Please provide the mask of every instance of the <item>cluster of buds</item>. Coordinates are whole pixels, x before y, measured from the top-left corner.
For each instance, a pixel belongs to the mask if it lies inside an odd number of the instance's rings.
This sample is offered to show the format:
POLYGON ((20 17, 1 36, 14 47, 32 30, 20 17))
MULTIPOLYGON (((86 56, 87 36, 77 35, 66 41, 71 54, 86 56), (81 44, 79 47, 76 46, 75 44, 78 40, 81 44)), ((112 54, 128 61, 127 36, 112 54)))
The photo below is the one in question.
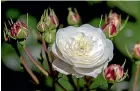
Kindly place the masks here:
POLYGON ((112 64, 105 69, 104 73, 104 77, 109 83, 113 83, 122 81, 128 76, 127 72, 128 72, 127 70, 125 74, 124 71, 124 65, 125 63, 121 66, 117 64, 112 64))
POLYGON ((54 11, 54 10, 49 8, 49 9, 44 10, 44 12, 42 16, 41 15, 41 20, 39 22, 37 26, 38 31, 42 33, 46 32, 50 30, 56 29, 58 27, 59 23, 58 19, 54 11))
POLYGON ((134 58, 139 59, 140 59, 140 41, 138 44, 137 42, 134 46, 133 50, 133 54, 134 58))
POLYGON ((53 9, 50 8, 45 10, 44 11, 43 15, 42 15, 40 20, 37 26, 38 31, 42 34, 42 36, 46 42, 47 43, 51 45, 55 40, 55 36, 57 27, 58 27, 59 23, 58 19, 53 9))
POLYGON ((74 13, 71 8, 68 8, 69 11, 67 19, 68 24, 72 26, 80 26, 81 22, 81 20, 80 16, 77 11, 75 7, 74 9, 74 13))
POLYGON ((18 21, 14 23, 13 23, 12 19, 10 23, 9 21, 10 27, 10 29, 8 29, 6 24, 5 22, 4 34, 4 38, 7 43, 11 43, 10 40, 22 40, 26 39, 26 38, 28 35, 28 27, 22 22, 18 21))
POLYGON ((124 27, 127 22, 129 17, 127 17, 123 25, 121 22, 122 22, 121 17, 121 15, 119 15, 116 13, 112 13, 112 10, 109 14, 108 18, 106 14, 105 19, 105 23, 102 28, 105 33, 107 37, 111 38, 117 35, 119 31, 121 31, 124 27))

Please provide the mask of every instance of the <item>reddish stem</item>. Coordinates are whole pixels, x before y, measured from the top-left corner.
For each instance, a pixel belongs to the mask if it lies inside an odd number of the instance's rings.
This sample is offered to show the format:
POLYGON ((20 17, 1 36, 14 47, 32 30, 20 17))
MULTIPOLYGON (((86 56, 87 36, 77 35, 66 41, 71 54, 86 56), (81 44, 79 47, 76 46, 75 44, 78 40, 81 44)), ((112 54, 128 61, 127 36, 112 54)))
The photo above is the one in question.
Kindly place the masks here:
POLYGON ((36 83, 37 84, 39 84, 39 80, 38 79, 30 69, 25 61, 22 56, 20 56, 20 60, 22 64, 26 70, 30 75, 32 78, 36 83))
POLYGON ((42 45, 45 52, 46 53, 47 53, 49 61, 48 62, 49 67, 51 74, 53 71, 51 61, 52 63, 52 60, 51 55, 49 49, 46 48, 46 44, 43 38, 42 39, 42 45))
POLYGON ((136 70, 134 74, 134 80, 133 84, 132 91, 136 91, 137 82, 139 73, 140 67, 140 66, 136 64, 136 70))
POLYGON ((24 50, 30 59, 37 67, 44 75, 48 76, 49 73, 36 61, 32 56, 27 47, 24 47, 24 50))

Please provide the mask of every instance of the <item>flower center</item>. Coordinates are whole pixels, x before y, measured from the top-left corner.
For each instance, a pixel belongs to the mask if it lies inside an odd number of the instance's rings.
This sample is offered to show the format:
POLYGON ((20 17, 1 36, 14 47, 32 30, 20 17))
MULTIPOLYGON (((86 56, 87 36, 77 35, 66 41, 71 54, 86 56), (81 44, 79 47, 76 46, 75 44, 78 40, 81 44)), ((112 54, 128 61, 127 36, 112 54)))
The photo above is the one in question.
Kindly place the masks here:
POLYGON ((88 55, 89 49, 90 49, 90 45, 89 41, 83 33, 79 33, 74 39, 75 44, 74 42, 73 53, 72 54, 76 56, 84 56, 88 55))

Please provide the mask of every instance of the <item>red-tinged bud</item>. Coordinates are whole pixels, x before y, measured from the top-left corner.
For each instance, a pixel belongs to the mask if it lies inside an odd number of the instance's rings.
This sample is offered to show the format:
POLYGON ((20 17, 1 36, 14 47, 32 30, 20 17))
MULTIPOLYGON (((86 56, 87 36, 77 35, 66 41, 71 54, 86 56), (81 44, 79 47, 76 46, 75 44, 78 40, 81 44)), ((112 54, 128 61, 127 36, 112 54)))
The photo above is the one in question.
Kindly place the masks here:
POLYGON ((21 22, 17 21, 19 22, 14 23, 11 28, 10 31, 10 35, 15 39, 25 39, 28 35, 28 29, 26 25, 22 22, 21 22))
POLYGON ((112 23, 106 23, 102 28, 102 29, 106 35, 106 36, 110 38, 115 36, 117 33, 117 31, 115 25, 112 23))
POLYGON ((48 13, 48 9, 44 10, 44 12, 42 16, 41 15, 41 20, 39 22, 37 26, 37 28, 39 31, 39 32, 43 33, 49 31, 47 30, 52 30, 57 28, 59 24, 58 18, 57 17, 54 11, 54 10, 49 8, 49 12, 51 13, 48 13))
POLYGON ((116 27, 120 27, 121 23, 121 21, 120 17, 117 13, 114 13, 110 14, 107 20, 107 22, 113 23, 115 26, 116 27))
POLYGON ((58 19, 53 9, 50 9, 50 16, 49 16, 51 24, 50 22, 50 28, 52 29, 56 29, 58 27, 59 23, 58 19))
POLYGON ((113 13, 111 11, 109 15, 108 18, 106 14, 105 19, 106 21, 102 28, 105 33, 107 36, 107 37, 111 38, 117 35, 119 31, 121 31, 124 27, 128 20, 128 17, 127 18, 127 19, 126 19, 124 24, 121 24, 121 15, 116 14, 118 13, 113 13))
POLYGON ((123 77, 124 73, 122 72, 124 72, 122 67, 121 66, 116 64, 113 64, 111 65, 105 69, 105 77, 107 80, 112 82, 113 80, 113 82, 117 80, 119 80, 123 77))
POLYGON ((128 69, 126 73, 124 73, 124 69, 125 61, 124 64, 121 66, 117 64, 112 64, 106 68, 104 72, 104 76, 107 81, 111 83, 123 81, 121 80, 124 80, 127 76, 128 69))
POLYGON ((68 8, 69 12, 67 19, 68 24, 74 26, 80 26, 81 22, 81 20, 80 16, 77 11, 75 7, 74 12, 73 12, 71 8, 68 8))
POLYGON ((134 58, 139 59, 140 59, 140 42, 134 45, 134 47, 133 52, 134 50, 134 58))

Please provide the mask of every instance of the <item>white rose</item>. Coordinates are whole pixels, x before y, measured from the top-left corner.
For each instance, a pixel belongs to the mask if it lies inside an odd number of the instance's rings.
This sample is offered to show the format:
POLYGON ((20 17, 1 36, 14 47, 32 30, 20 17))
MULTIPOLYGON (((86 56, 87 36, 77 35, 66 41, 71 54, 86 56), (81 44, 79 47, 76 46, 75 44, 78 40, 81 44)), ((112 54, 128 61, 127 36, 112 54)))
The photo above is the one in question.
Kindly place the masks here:
POLYGON ((95 77, 97 77, 102 71, 104 69, 107 67, 109 61, 112 60, 113 56, 113 46, 112 41, 106 38, 106 37, 100 28, 95 28, 88 24, 85 24, 79 27, 67 26, 69 27, 63 28, 58 30, 56 36, 56 40, 52 48, 53 53, 58 57, 56 60, 54 60, 52 64, 54 69, 62 73, 67 75, 70 74, 74 75, 77 77, 82 77, 85 75, 95 77))

